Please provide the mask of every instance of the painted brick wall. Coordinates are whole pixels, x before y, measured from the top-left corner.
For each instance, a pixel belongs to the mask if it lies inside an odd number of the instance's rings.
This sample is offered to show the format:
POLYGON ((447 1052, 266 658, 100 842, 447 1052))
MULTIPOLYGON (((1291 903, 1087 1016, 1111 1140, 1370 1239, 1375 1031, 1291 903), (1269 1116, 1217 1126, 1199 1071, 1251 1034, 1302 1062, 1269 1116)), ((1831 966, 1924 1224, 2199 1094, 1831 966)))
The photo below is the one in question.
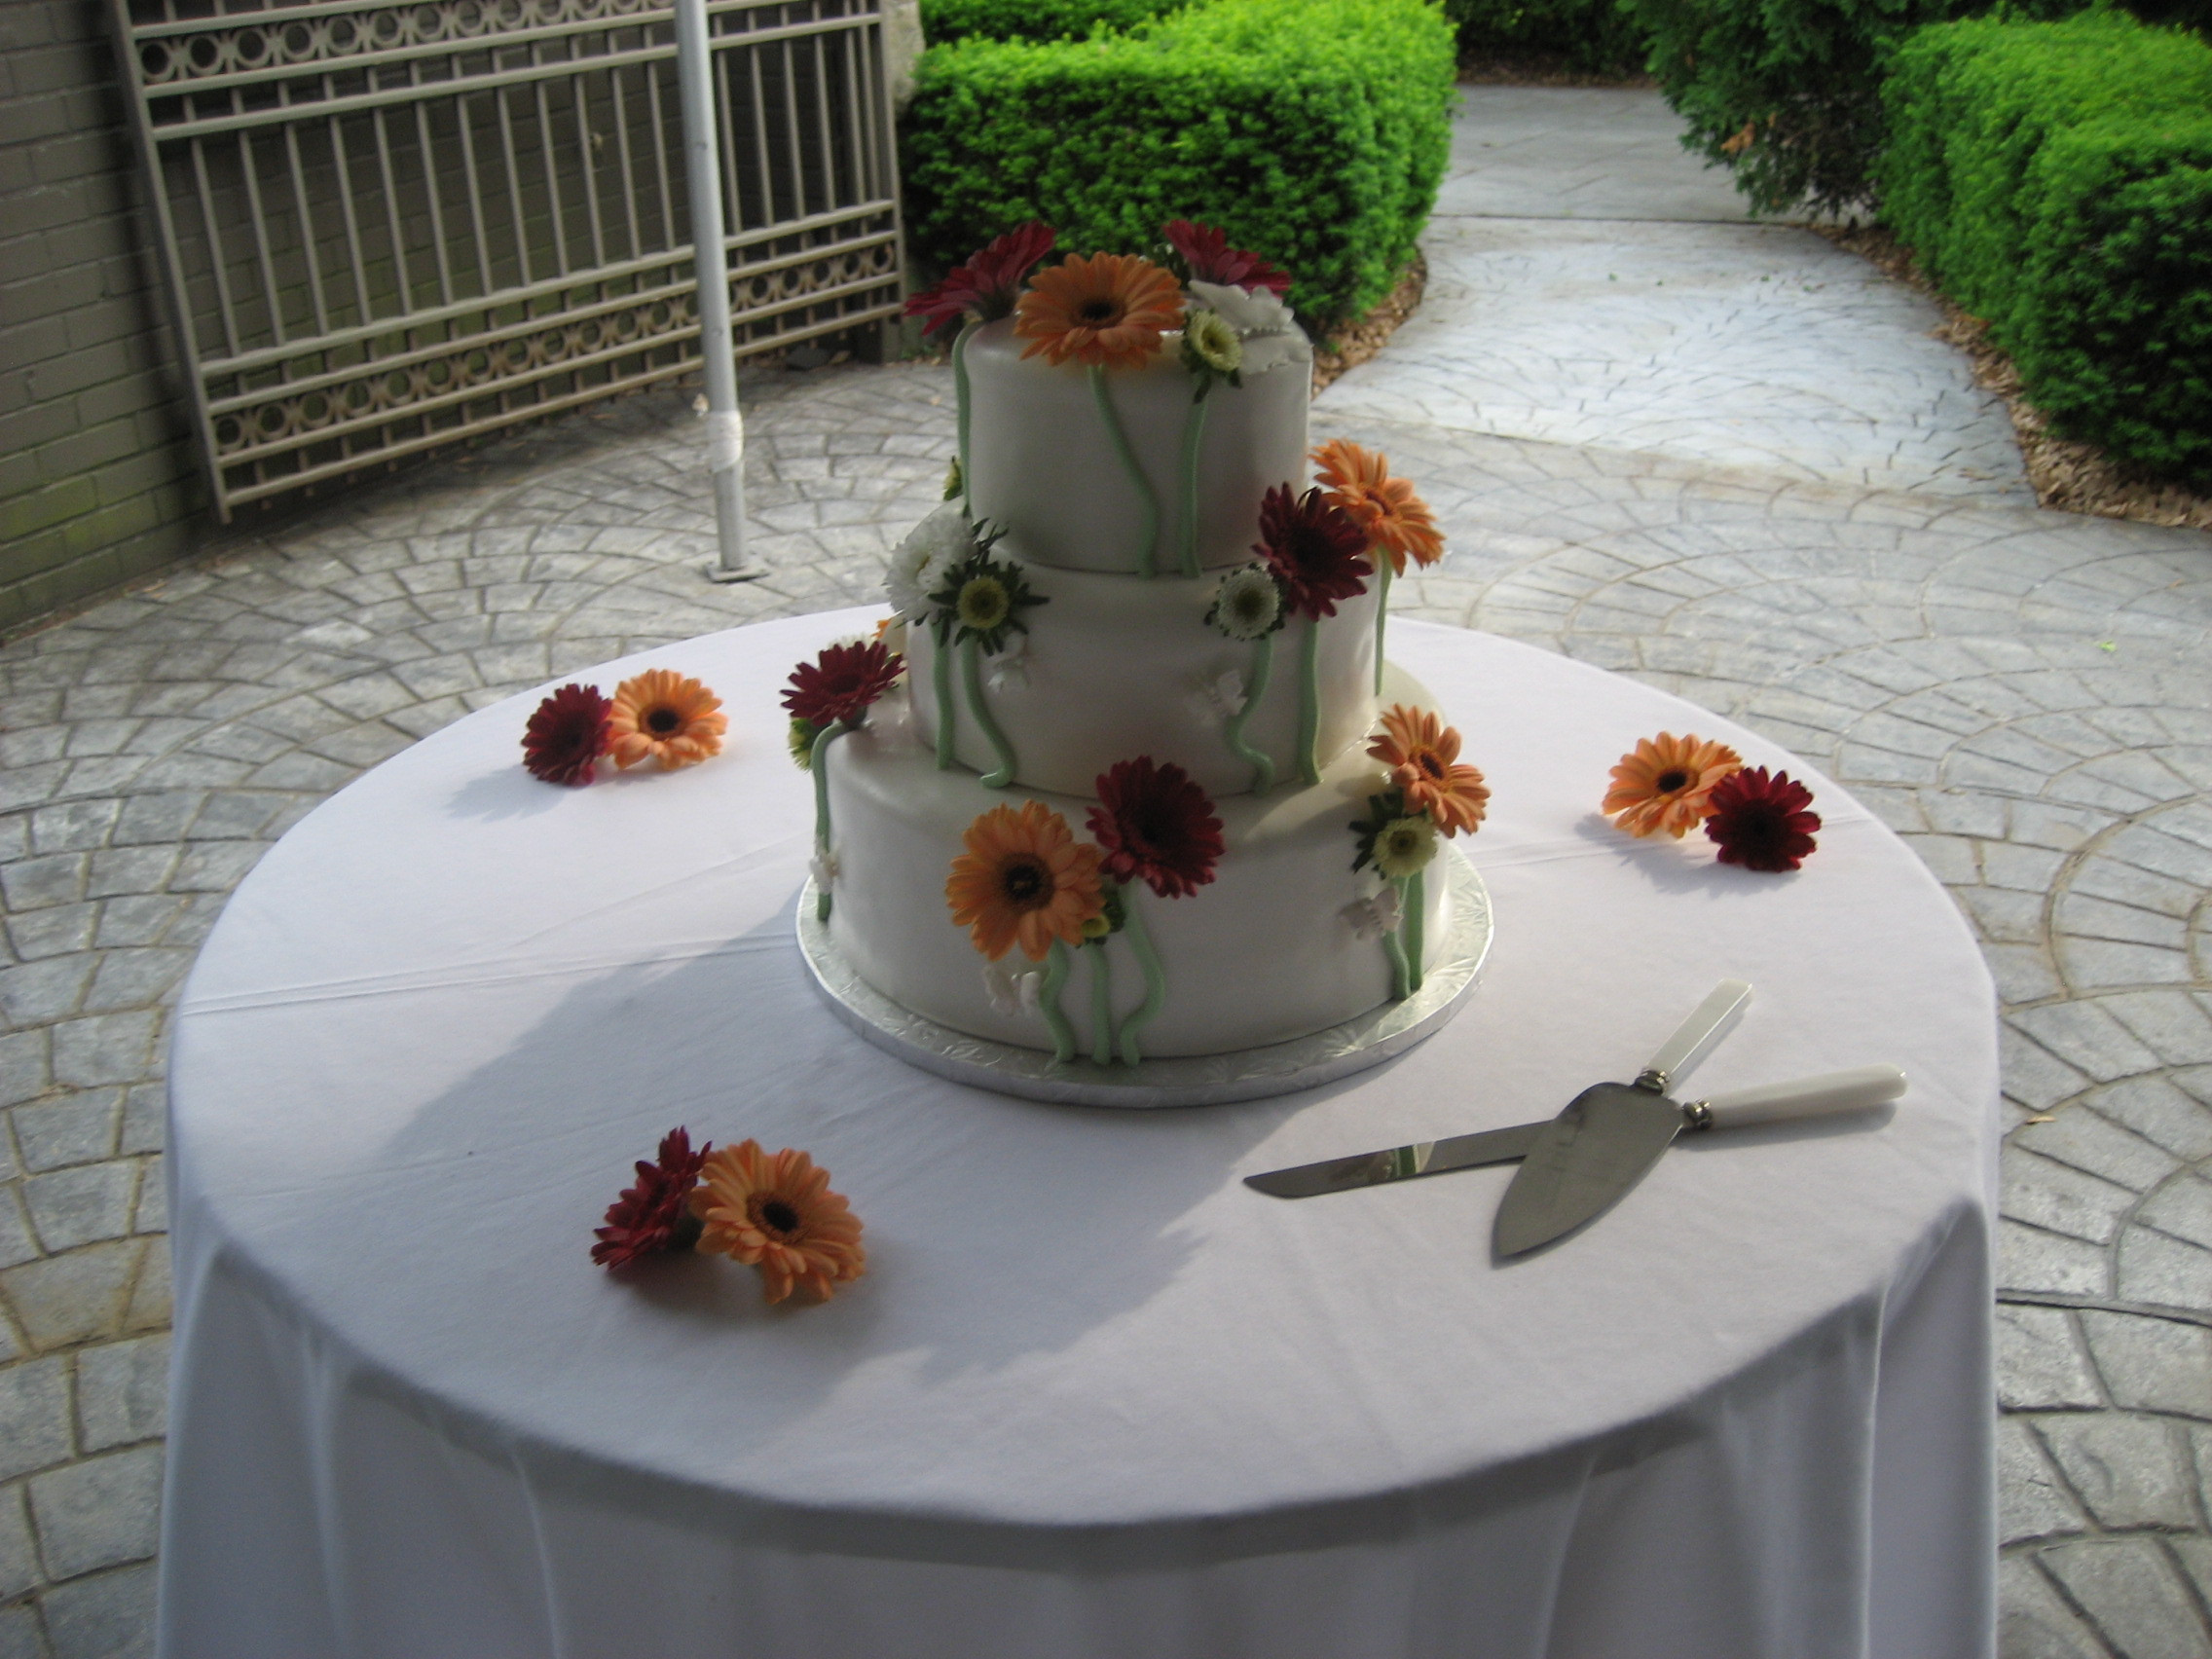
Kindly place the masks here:
POLYGON ((183 555, 206 521, 180 388, 170 375, 152 238, 141 226, 133 156, 100 0, 0 0, 0 632, 129 580, 183 555))

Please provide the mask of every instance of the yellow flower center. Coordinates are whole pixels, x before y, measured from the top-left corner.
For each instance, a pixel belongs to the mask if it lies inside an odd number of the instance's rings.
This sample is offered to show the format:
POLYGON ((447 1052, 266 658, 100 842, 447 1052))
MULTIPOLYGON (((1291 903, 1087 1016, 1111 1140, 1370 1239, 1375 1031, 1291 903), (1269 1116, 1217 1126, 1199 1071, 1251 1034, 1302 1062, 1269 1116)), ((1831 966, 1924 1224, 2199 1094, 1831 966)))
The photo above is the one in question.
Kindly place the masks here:
POLYGON ((979 575, 964 585, 959 596, 957 608, 960 619, 965 625, 979 632, 988 632, 1003 624, 1010 611, 1009 596, 1002 582, 993 577, 979 575))

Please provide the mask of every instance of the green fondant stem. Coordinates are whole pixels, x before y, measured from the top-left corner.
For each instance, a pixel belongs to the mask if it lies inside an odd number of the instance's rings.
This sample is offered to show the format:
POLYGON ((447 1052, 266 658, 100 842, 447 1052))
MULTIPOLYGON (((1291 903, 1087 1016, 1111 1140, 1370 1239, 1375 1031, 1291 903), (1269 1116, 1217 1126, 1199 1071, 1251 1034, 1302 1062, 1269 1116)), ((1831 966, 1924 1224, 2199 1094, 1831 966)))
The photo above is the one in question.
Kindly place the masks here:
POLYGON ((1102 1066, 1110 1064, 1114 1056, 1110 978, 1110 968, 1105 949, 1105 941, 1101 940, 1087 945, 1085 950, 1092 956, 1091 982, 1091 1056, 1093 1063, 1102 1066))
POLYGON ((971 713, 991 746, 999 764, 978 779, 984 788, 1003 789, 1012 781, 1015 763, 1014 751, 984 701, 980 676, 978 644, 974 638, 962 641, 960 647, 963 680, 971 713))
POLYGON ((1087 372, 1099 415, 1122 465, 1138 494, 1143 511, 1142 540, 1136 560, 1136 573, 1148 577, 1155 575, 1155 547, 1158 539, 1160 512, 1156 493, 1138 462, 1113 406, 1103 365, 1092 364, 1087 372))
POLYGON ((1401 931, 1407 966, 1408 992, 1418 992, 1421 987, 1423 977, 1424 937, 1424 871, 1418 870, 1403 879, 1401 892, 1403 910, 1401 931))
POLYGON ((1073 1058, 1076 1045, 1074 1031, 1061 1007, 1061 995, 1072 967, 1069 953, 1064 943, 1055 939, 1051 943, 1040 1000, 1040 1009, 1054 1042, 1054 1061, 1065 1064, 1073 1058))
POLYGON ((1389 590, 1392 579, 1392 567, 1386 550, 1376 549, 1379 571, 1378 604, 1376 619, 1375 661, 1375 689, 1378 696, 1382 693, 1383 681, 1385 637, 1389 590))
POLYGON ((1186 577, 1196 578, 1201 574, 1198 549, 1198 459, 1210 397, 1201 395, 1192 406, 1187 416, 1181 454, 1181 570, 1186 577))
POLYGON ((1118 1041, 1119 1057, 1124 1064, 1133 1067, 1140 1063, 1139 1030, 1159 1014, 1165 1000, 1166 984, 1164 974, 1142 919, 1136 894, 1124 888, 1123 901, 1124 919, 1124 932, 1140 966, 1146 985, 1145 1001, 1123 1021, 1118 1041))
POLYGON ((957 449, 963 509, 971 510, 972 477, 970 459, 972 418, 970 383, 965 357, 967 346, 980 324, 972 320, 965 323, 956 338, 951 353, 955 379, 956 400, 957 449))
POLYGON ((1319 783, 1319 774, 1316 754, 1319 709, 1318 667, 1318 632, 1320 618, 1309 619, 1301 643, 1300 688, 1300 708, 1298 751, 1301 779, 1309 785, 1319 783))
POLYGON ((934 635, 933 688, 935 704, 936 741, 936 762, 939 769, 949 769, 954 759, 955 728, 955 711, 953 706, 951 669, 953 646, 947 630, 939 626, 934 635))
POLYGON ((1274 775, 1273 761, 1266 753, 1245 742, 1243 731, 1269 683, 1274 637, 1267 634, 1254 642, 1251 667, 1246 681, 1242 705, 1226 724, 1225 735, 1232 752, 1253 766, 1252 793, 1264 793, 1272 786, 1274 775))
MULTIPOLYGON (((849 723, 833 723, 817 734, 809 754, 809 765, 815 788, 816 815, 815 841, 818 852, 826 855, 830 852, 831 830, 827 758, 830 742, 853 728, 849 723)), ((827 921, 830 914, 832 897, 829 883, 818 883, 817 916, 819 921, 827 921)))
MULTIPOLYGON (((1404 1000, 1410 993, 1406 957, 1396 931, 1392 930, 1382 935, 1382 942, 1391 974, 1391 1000, 1404 1000)), ((1401 898, 1404 886, 1400 883, 1401 898)))

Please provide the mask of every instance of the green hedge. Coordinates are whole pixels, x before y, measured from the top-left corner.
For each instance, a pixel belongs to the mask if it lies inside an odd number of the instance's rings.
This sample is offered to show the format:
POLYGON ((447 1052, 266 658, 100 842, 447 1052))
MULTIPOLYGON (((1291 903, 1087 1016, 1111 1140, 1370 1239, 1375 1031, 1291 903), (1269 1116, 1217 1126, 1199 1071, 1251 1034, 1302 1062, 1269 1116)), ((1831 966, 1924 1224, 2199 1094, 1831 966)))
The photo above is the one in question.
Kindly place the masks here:
POLYGON ((1046 41, 1086 38, 1096 29, 1124 30, 1176 9, 1183 0, 922 0, 920 14, 925 40, 931 45, 947 44, 970 37, 1046 41))
POLYGON ((1444 0, 1445 15, 1456 24, 1461 55, 1470 57, 1483 55, 1557 57, 1573 69, 1596 74, 1628 74, 1641 70, 1649 45, 1643 30, 1618 0, 1444 0))
POLYGON ((1290 301, 1312 326, 1360 314, 1384 296, 1412 256, 1446 164, 1456 64, 1451 30, 1433 0, 1215 0, 1124 33, 1054 44, 970 39, 925 52, 902 137, 909 234, 918 257, 941 268, 960 261, 997 234, 1035 217, 1055 226, 1071 251, 1150 250, 1163 222, 1179 216, 1222 227, 1233 241, 1294 273, 1290 301))
POLYGON ((1887 221, 1949 296, 1989 321, 1993 339, 2011 353, 2029 397, 2064 430, 2161 473, 2212 482, 2212 48, 2194 35, 2146 27, 2120 13, 2092 13, 2052 24, 1975 19, 1924 30, 1899 49, 1882 93, 1892 136, 1877 172, 1887 221))

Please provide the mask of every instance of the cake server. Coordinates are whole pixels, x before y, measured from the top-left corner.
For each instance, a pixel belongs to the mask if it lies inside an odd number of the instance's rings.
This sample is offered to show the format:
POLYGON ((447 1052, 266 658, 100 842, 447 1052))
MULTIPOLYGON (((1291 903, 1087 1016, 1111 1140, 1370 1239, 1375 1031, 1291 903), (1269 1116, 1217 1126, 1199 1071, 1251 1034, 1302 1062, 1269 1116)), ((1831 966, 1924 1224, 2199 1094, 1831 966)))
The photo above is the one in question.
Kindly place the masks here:
MULTIPOLYGON (((1245 1177, 1245 1185, 1279 1198, 1303 1198, 1523 1159, 1553 1121, 1545 1121, 1369 1152, 1245 1177)), ((1670 1079, 1687 1072, 1724 1034, 1749 1001, 1751 987, 1743 981, 1727 980, 1720 983, 1670 1038, 1642 1075, 1657 1078, 1662 1091, 1670 1079)))
POLYGON ((1871 1065, 1679 1103, 1666 1096, 1664 1076, 1647 1070, 1634 1085, 1600 1084, 1584 1091, 1537 1134, 1501 1201, 1493 1227, 1493 1246, 1499 1257, 1517 1256, 1553 1241, 1600 1215, 1638 1184, 1677 1134, 1858 1110, 1899 1098, 1906 1089, 1905 1074, 1893 1065, 1871 1065))

